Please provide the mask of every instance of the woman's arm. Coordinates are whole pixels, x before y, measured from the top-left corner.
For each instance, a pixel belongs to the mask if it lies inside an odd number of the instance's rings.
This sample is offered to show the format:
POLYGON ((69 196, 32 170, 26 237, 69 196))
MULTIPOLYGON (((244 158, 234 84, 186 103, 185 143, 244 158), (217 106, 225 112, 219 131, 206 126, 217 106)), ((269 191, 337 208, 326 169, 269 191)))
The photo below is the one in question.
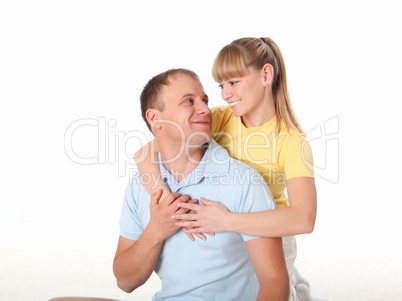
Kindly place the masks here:
POLYGON ((146 181, 142 181, 143 186, 150 195, 152 195, 160 189, 163 191, 161 198, 162 199, 171 193, 168 187, 162 180, 160 172, 158 155, 159 149, 156 139, 154 139, 137 151, 134 156, 135 161, 140 175, 140 179, 146 179, 146 181))
POLYGON ((290 206, 266 211, 250 213, 231 213, 221 204, 216 202, 205 200, 201 200, 205 206, 190 204, 179 204, 180 207, 191 210, 196 213, 186 215, 180 214, 176 214, 173 218, 192 220, 191 222, 185 222, 181 221, 176 223, 179 227, 193 227, 186 233, 209 232, 215 233, 227 231, 235 232, 249 235, 265 237, 273 237, 288 236, 311 233, 313 231, 316 217, 317 201, 316 190, 314 178, 306 177, 298 177, 287 180, 287 190, 290 206))

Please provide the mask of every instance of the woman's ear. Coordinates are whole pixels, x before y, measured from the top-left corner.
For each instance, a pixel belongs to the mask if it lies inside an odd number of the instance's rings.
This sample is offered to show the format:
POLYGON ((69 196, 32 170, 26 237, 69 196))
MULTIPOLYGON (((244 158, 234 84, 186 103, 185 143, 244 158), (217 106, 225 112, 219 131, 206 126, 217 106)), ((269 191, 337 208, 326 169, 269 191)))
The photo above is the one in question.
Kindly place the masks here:
POLYGON ((264 82, 264 86, 270 86, 272 83, 274 75, 274 69, 272 65, 270 64, 265 64, 262 69, 264 82))

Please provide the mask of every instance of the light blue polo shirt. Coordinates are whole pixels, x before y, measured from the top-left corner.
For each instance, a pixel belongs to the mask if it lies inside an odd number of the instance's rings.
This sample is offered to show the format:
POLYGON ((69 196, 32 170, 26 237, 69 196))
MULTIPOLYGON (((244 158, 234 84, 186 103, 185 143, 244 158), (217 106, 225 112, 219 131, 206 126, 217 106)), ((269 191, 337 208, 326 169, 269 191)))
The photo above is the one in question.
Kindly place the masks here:
MULTIPOLYGON (((153 296, 153 300, 183 300, 187 301, 198 300, 237 300, 255 300, 258 294, 259 285, 246 248, 245 241, 257 238, 230 232, 218 233, 213 237, 207 236, 207 241, 203 241, 197 238, 195 242, 191 241, 181 230, 165 240, 154 270, 162 280, 162 289, 153 296)), ((161 174, 166 180, 171 191, 189 195, 193 199, 204 198, 220 202, 232 212, 240 213, 247 212, 256 212, 275 208, 275 202, 269 189, 260 175, 255 169, 229 157, 228 152, 211 139, 209 146, 197 168, 178 184, 161 162, 161 174)), ((120 222, 121 236, 128 239, 135 240, 139 239, 150 219, 149 205, 150 197, 141 183, 138 173, 132 179, 126 190, 120 222)))

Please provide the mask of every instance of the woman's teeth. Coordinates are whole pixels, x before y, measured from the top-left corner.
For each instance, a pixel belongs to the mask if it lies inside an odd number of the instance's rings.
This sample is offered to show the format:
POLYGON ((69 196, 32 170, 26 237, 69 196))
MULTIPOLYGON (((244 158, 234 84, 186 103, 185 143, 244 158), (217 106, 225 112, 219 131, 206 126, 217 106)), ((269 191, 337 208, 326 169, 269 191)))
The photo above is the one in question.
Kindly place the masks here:
POLYGON ((230 107, 231 107, 239 103, 240 101, 241 100, 237 101, 236 101, 232 103, 230 103, 230 107))

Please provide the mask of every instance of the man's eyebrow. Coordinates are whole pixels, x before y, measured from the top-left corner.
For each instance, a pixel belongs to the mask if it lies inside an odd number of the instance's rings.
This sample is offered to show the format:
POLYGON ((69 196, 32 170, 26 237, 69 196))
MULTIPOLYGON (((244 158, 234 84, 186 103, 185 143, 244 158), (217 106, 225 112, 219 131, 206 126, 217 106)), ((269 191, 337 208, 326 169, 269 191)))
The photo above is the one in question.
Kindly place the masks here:
MULTIPOLYGON (((180 97, 178 101, 182 101, 184 99, 188 97, 193 97, 196 95, 193 93, 188 93, 186 94, 185 94, 181 97, 180 97)), ((203 98, 205 98, 209 99, 208 95, 206 93, 205 95, 204 93, 203 98)))
POLYGON ((179 102, 180 101, 188 97, 192 97, 196 94, 192 93, 188 93, 186 94, 185 94, 179 98, 179 102))

